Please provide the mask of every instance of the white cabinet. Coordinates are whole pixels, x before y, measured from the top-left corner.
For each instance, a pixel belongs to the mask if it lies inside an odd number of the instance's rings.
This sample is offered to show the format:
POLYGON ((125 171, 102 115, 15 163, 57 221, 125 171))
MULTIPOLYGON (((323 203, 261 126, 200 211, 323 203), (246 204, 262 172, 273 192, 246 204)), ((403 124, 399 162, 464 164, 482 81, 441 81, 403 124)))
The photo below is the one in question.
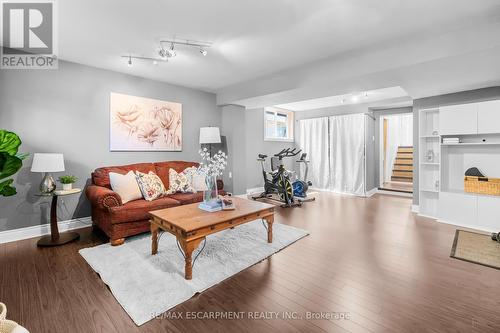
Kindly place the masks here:
POLYGON ((439 111, 439 135, 454 135, 477 134, 477 103, 472 103, 470 104, 456 105, 441 107, 439 111))
POLYGON ((477 218, 477 228, 484 230, 488 230, 497 232, 500 231, 500 197, 477 196, 477 209, 478 213, 477 218))
POLYGON ((477 199, 475 195, 470 195, 462 193, 444 192, 440 192, 439 199, 439 209, 438 207, 440 221, 441 220, 445 222, 474 228, 477 220, 477 199))
POLYGON ((478 134, 487 134, 500 133, 500 101, 496 100, 478 103, 477 104, 477 108, 478 130, 478 134))

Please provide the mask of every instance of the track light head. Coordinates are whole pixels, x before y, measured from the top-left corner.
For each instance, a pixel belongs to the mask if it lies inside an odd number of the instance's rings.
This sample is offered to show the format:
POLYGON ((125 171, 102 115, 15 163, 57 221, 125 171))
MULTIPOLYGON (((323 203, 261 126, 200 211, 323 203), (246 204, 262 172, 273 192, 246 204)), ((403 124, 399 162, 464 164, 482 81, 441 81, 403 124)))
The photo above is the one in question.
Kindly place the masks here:
POLYGON ((127 62, 128 67, 132 67, 132 58, 130 55, 129 57, 128 64, 127 62))
POLYGON ((174 47, 174 43, 171 43, 171 46, 169 50, 167 50, 167 51, 169 55, 169 57, 175 57, 177 55, 175 50, 174 47))
POLYGON ((204 56, 206 56, 208 54, 207 50, 201 47, 200 48, 200 53, 204 56))

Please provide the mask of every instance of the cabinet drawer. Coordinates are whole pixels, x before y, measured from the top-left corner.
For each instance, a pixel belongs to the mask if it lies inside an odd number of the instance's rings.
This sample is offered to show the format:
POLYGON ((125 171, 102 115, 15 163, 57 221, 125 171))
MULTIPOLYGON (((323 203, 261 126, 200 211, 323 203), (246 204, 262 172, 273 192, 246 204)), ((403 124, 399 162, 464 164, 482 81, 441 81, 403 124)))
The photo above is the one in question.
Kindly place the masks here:
POLYGON ((454 135, 477 134, 477 103, 472 103, 470 104, 457 105, 441 107, 439 114, 439 135, 454 135))
POLYGON ((477 103, 478 107, 478 134, 485 134, 500 133, 500 101, 496 100, 494 101, 489 101, 485 102, 477 103))

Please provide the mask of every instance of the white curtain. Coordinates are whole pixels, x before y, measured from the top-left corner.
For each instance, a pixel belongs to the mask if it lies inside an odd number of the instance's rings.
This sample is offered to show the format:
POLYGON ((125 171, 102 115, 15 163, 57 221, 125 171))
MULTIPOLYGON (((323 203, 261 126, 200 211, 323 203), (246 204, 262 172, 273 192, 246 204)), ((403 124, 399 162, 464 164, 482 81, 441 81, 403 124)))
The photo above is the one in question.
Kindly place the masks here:
POLYGON ((350 115, 334 116, 329 118, 330 144, 330 184, 329 189, 335 192, 355 194, 356 195, 365 195, 365 114, 354 114, 350 115))
MULTIPOLYGON (((312 182, 313 187, 325 189, 329 187, 329 162, 328 119, 329 118, 320 118, 301 120, 299 122, 299 146, 302 151, 308 154, 306 158, 310 161, 309 166, 308 180, 312 182)), ((301 179, 303 177, 305 169, 301 163, 300 169, 301 179)))
POLYGON ((395 115, 386 116, 387 122, 387 144, 385 172, 385 181, 391 181, 391 174, 399 146, 413 146, 413 114, 399 114, 395 115))

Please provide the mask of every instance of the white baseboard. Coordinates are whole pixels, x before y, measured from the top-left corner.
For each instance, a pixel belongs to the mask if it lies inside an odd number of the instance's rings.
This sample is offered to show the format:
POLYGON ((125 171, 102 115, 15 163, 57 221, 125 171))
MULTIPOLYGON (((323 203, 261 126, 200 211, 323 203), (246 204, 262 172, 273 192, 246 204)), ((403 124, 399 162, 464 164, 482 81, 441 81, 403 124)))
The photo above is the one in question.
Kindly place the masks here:
POLYGON ((374 188, 366 192, 366 197, 370 197, 377 193, 378 191, 378 189, 376 188, 374 188))
MULTIPOLYGON (((5 243, 26 239, 42 236, 50 234, 50 224, 43 224, 45 225, 40 225, 16 229, 4 231, 0 232, 0 244, 5 243)), ((62 232, 87 227, 92 225, 91 217, 85 217, 81 218, 63 221, 58 222, 58 227, 60 232, 62 232)))
POLYGON ((415 213, 419 213, 419 205, 412 204, 411 209, 411 211, 415 213))
POLYGON ((497 232, 500 230, 495 230, 490 227, 488 227, 473 225, 462 224, 444 220, 440 219, 437 219, 438 222, 464 228, 470 229, 478 231, 491 232, 497 232))
POLYGON ((393 191, 383 190, 378 190, 377 193, 379 194, 383 194, 395 196, 405 197, 409 197, 409 198, 413 197, 413 194, 409 193, 393 191))

